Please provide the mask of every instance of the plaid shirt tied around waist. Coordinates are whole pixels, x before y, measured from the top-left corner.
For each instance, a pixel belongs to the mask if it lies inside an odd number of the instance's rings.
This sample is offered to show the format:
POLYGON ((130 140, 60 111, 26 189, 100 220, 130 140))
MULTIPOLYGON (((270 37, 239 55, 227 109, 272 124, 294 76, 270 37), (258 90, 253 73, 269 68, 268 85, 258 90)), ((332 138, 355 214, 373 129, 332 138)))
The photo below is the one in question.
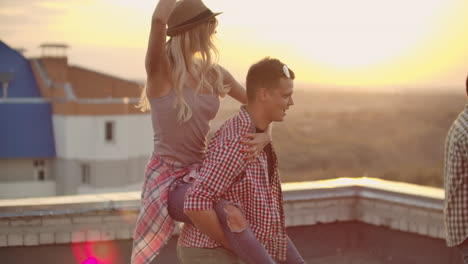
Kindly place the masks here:
POLYGON ((131 264, 148 264, 152 262, 160 252, 163 247, 169 240, 175 227, 175 222, 169 215, 167 207, 169 188, 174 181, 189 174, 192 170, 197 170, 199 164, 187 166, 179 162, 163 158, 154 153, 146 167, 145 174, 145 179, 142 192, 141 207, 135 230, 133 237, 133 244, 131 260, 131 264))
MULTIPOLYGON (((263 244, 270 255, 277 260, 285 260, 287 240, 283 207, 283 199, 280 180, 277 169, 277 159, 273 148, 271 148, 274 162, 271 177, 269 177, 268 170, 267 155, 264 150, 253 160, 244 160, 245 154, 240 151, 245 147, 240 143, 244 134, 255 132, 255 127, 246 110, 243 106, 240 112, 225 123, 216 133, 209 144, 207 155, 200 169, 198 177, 186 194, 184 208, 186 210, 207 210, 213 208, 213 204, 218 201, 221 197, 240 206, 257 239, 263 244)), ((186 247, 214 248, 221 246, 202 233, 193 225, 184 224, 179 240, 179 246, 186 247)))

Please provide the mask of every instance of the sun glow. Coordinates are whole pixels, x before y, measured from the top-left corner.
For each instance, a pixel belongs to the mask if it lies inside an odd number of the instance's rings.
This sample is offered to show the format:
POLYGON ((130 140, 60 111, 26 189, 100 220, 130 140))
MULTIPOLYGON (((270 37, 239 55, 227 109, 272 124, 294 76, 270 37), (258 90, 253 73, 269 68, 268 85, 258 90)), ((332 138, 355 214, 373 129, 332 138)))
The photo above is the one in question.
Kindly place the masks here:
MULTIPOLYGON (((231 60, 242 60, 253 55, 252 60, 268 55, 284 58, 298 73, 298 80, 323 84, 371 86, 376 85, 394 85, 417 82, 438 74, 442 75, 466 61, 468 36, 464 32, 468 24, 463 14, 467 12, 468 5, 465 1, 429 0, 416 0, 412 1, 398 0, 393 1, 367 0, 345 1, 341 0, 319 1, 292 1, 290 5, 295 7, 289 13, 287 8, 276 2, 268 6, 269 13, 259 19, 257 11, 260 6, 254 6, 251 11, 243 12, 242 21, 229 14, 241 11, 229 9, 229 13, 223 14, 221 36, 224 51, 228 50, 235 55, 229 56, 231 60), (249 28, 247 21, 253 23, 249 28), (238 27, 244 26, 241 32, 238 27)), ((235 4, 228 8, 235 8, 235 4)))
MULTIPOLYGON (((288 1, 248 0, 203 0, 214 11, 224 12, 219 17, 218 42, 221 53, 221 63, 227 68, 242 82, 246 72, 251 63, 265 56, 277 57, 288 63, 297 74, 297 80, 305 83, 346 86, 360 86, 450 84, 462 84, 468 67, 468 35, 465 31, 468 26, 468 0, 352 0, 292 0, 288 1)), ((8 44, 30 50, 37 50, 37 46, 43 42, 65 42, 72 47, 68 53, 71 62, 125 77, 145 79, 144 60, 152 13, 158 1, 104 0, 63 1, 53 0, 31 1, 28 5, 21 1, 3 6, 0 12, 0 34, 8 44)))

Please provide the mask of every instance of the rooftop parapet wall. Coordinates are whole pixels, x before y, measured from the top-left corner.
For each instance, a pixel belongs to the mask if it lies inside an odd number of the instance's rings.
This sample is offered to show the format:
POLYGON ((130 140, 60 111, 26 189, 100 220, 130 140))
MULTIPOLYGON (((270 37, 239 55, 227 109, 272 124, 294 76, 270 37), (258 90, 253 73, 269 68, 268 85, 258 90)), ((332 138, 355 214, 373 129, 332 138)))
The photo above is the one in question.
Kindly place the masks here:
POLYGON ((283 189, 285 196, 285 211, 287 215, 286 226, 305 226, 320 223, 330 223, 338 221, 357 221, 377 226, 387 227, 391 229, 441 239, 445 239, 445 230, 443 220, 443 211, 444 191, 441 189, 410 184, 369 178, 353 179, 342 178, 326 181, 284 184, 283 189))
MULTIPOLYGON (((367 178, 355 179, 342 178, 333 180, 283 184, 286 219, 287 226, 308 226, 320 223, 328 223, 344 221, 355 221, 435 238, 445 238, 443 220, 443 190, 415 185, 367 178)), ((102 241, 131 238, 138 213, 140 198, 140 192, 129 192, 125 193, 111 193, 107 194, 9 200, 0 200, 0 247, 19 246, 29 246, 90 241, 102 241)))

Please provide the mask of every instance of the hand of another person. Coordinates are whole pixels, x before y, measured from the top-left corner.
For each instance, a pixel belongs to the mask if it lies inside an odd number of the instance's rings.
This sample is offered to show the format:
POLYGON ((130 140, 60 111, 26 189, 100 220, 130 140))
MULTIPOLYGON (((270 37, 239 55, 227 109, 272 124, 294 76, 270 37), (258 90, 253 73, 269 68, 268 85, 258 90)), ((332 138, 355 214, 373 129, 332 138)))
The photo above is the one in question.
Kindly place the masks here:
POLYGON ((247 160, 253 159, 257 157, 258 155, 264 148, 267 145, 271 142, 271 138, 270 133, 266 132, 262 133, 247 133, 241 141, 241 144, 244 144, 246 147, 241 151, 248 154, 247 155, 244 159, 247 160))

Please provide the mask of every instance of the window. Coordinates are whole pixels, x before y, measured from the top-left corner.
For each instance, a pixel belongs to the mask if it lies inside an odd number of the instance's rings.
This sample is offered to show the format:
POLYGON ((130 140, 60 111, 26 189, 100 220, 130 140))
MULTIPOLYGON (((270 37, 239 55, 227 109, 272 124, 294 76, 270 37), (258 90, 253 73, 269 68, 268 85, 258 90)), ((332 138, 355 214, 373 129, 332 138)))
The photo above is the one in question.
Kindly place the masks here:
POLYGON ((44 169, 43 171, 42 169, 38 171, 38 180, 40 181, 44 181, 45 179, 45 174, 44 169))
POLYGON ((115 138, 114 131, 114 122, 112 121, 106 121, 105 126, 105 141, 108 142, 114 142, 114 136, 115 138))
POLYGON ((82 184, 91 184, 90 166, 89 164, 82 164, 81 167, 82 180, 82 184))
POLYGON ((35 168, 36 167, 44 167, 45 163, 44 160, 34 160, 33 164, 35 168))
POLYGON ((35 180, 44 181, 46 177, 45 166, 45 161, 43 160, 34 160, 33 162, 34 170, 34 174, 35 180))

